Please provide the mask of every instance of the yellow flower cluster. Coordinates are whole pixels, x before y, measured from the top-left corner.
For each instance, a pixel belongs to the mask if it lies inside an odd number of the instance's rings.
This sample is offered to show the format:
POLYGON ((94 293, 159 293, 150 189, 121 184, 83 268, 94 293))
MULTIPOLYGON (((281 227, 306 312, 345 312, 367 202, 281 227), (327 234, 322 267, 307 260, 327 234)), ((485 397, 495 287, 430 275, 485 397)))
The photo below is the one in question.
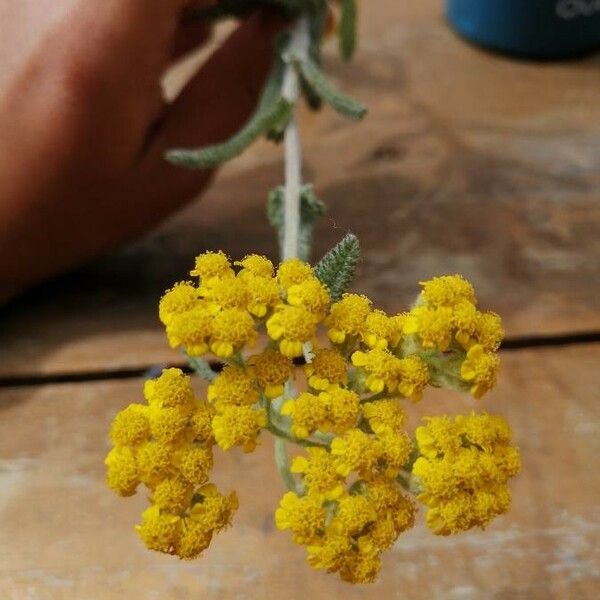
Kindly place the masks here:
POLYGON ((480 398, 495 386, 499 363, 496 353, 504 334, 500 318, 496 313, 477 311, 477 303, 472 285, 458 275, 434 278, 421 284, 423 288, 417 304, 404 316, 403 332, 408 338, 405 343, 421 354, 428 353, 430 365, 436 372, 436 379, 444 379, 446 383, 453 378, 461 382, 461 387, 469 390, 475 398, 480 398))
POLYGON ((447 534, 481 526, 508 509, 510 497, 506 483, 519 469, 519 452, 511 445, 508 425, 500 418, 483 414, 455 418, 432 417, 416 433, 417 446, 406 433, 406 406, 421 400, 427 385, 470 391, 477 399, 494 386, 498 367, 497 352, 503 333, 498 315, 478 311, 473 287, 458 275, 427 280, 414 307, 408 312, 388 316, 363 295, 348 293, 335 302, 311 265, 294 258, 283 262, 277 268, 264 256, 251 255, 233 264, 222 252, 207 252, 199 256, 190 275, 199 280, 180 282, 162 296, 158 310, 170 344, 195 358, 211 353, 225 363, 219 374, 210 374, 206 401, 195 400, 189 379, 176 369, 169 369, 144 389, 148 405, 131 405, 116 416, 110 433, 114 446, 107 458, 109 484, 119 495, 132 495, 141 482, 150 489, 152 506, 144 512, 138 533, 149 548, 190 558, 207 547, 213 534, 228 524, 237 505, 235 493, 223 497, 208 480, 214 444, 227 451, 235 447, 252 453, 263 430, 307 449, 288 466, 277 462, 290 491, 284 495, 275 515, 277 527, 291 532, 294 541, 305 546, 310 566, 336 573, 345 581, 362 584, 374 580, 380 568, 380 557, 414 521, 416 507, 410 496, 419 485, 418 499, 428 507, 427 522, 436 533, 447 534), (265 346, 253 350, 260 339, 265 346))
POLYGON ((150 490, 151 506, 143 512, 141 525, 136 526, 137 533, 149 549, 176 555, 183 559, 195 558, 209 545, 213 535, 228 525, 237 505, 235 492, 225 497, 208 480, 212 464, 213 430, 211 424, 213 417, 212 407, 194 397, 190 379, 178 369, 166 369, 158 379, 146 381, 144 392, 147 404, 131 404, 116 415, 110 430, 110 438, 114 445, 106 457, 108 485, 121 496, 132 496, 141 482, 150 490))
POLYGON ((427 524, 436 534, 447 535, 477 527, 484 528, 495 517, 508 511, 511 501, 511 495, 507 485, 508 480, 520 471, 520 458, 518 450, 511 442, 511 431, 503 417, 484 414, 460 416, 453 419, 444 416, 428 418, 426 425, 417 428, 416 437, 420 454, 413 467, 413 475, 419 480, 422 491, 417 498, 428 506, 427 524))

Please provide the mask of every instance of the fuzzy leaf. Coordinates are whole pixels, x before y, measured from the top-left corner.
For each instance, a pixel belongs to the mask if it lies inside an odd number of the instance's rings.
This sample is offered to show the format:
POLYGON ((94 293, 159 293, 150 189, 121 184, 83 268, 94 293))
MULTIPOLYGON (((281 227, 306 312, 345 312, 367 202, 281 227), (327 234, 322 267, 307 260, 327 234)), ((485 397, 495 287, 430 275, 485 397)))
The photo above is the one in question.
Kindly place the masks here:
POLYGON ((299 70, 303 79, 310 87, 316 95, 342 115, 354 120, 358 120, 364 117, 367 111, 366 107, 361 103, 346 95, 340 91, 328 80, 323 72, 317 64, 311 59, 306 57, 302 57, 292 54, 287 57, 299 70))
MULTIPOLYGON (((311 254, 314 230, 316 224, 319 218, 326 212, 326 208, 324 204, 315 194, 311 185, 302 186, 300 194, 300 207, 301 213, 299 239, 299 250, 298 255, 301 260, 308 261, 311 254)), ((277 231, 281 248, 283 244, 284 224, 284 203, 285 193, 283 187, 277 187, 270 192, 267 204, 267 216, 270 223, 277 231)))
POLYGON ((357 27, 357 5, 356 0, 343 0, 341 7, 341 18, 339 28, 340 53, 345 60, 349 60, 353 55, 356 47, 357 27))
POLYGON ((243 128, 226 142, 199 149, 171 149, 166 154, 166 159, 173 164, 193 169, 213 168, 239 155, 255 140, 290 115, 293 105, 284 99, 280 98, 267 109, 258 110, 243 128))
POLYGON ((348 288, 354 276, 356 266, 360 256, 360 246, 358 238, 353 234, 349 233, 331 250, 327 253, 315 267, 315 272, 320 281, 327 286, 334 301, 339 300, 348 288))

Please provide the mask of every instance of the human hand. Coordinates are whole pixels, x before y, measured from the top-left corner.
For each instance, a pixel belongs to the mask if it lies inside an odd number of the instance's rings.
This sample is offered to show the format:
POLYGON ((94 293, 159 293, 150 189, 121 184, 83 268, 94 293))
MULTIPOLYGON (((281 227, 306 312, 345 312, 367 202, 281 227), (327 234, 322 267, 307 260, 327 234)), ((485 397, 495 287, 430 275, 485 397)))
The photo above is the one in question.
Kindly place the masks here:
POLYGON ((154 225, 207 186, 212 173, 176 168, 163 160, 164 150, 176 146, 199 146, 223 140, 240 128, 252 111, 272 60, 272 42, 283 23, 272 16, 258 13, 244 21, 221 48, 217 50, 175 101, 167 106, 162 97, 159 79, 178 53, 204 42, 210 33, 205 23, 184 23, 184 9, 191 4, 209 5, 211 0, 192 3, 187 0, 19 0, 0 0, 0 256, 0 301, 5 300, 35 282, 48 278, 154 225))

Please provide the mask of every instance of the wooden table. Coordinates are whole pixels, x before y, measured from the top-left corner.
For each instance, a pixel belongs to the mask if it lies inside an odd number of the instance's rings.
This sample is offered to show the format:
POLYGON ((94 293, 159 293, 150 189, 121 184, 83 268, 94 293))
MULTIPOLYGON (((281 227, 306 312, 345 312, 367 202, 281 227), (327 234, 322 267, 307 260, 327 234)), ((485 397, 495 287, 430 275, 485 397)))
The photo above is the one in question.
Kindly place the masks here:
MULTIPOLYGON (((254 455, 220 454, 216 469, 220 486, 238 489, 242 503, 233 528, 219 536, 200 562, 183 562, 144 551, 131 530, 145 501, 143 494, 123 502, 111 494, 103 483, 107 428, 116 410, 139 398, 144 372, 154 365, 179 363, 180 357, 168 349, 155 312, 160 291, 185 274, 199 250, 221 247, 236 257, 254 250, 275 255, 274 239, 262 215, 266 190, 281 181, 281 149, 262 143, 224 170, 211 192, 143 239, 11 304, 0 317, 0 599, 264 599, 379 598, 418 599, 575 599, 600 597, 600 442, 600 310, 600 57, 560 64, 519 63, 472 48, 454 36, 443 23, 439 1, 403 2, 385 0, 363 14, 361 51, 353 65, 341 65, 329 50, 328 67, 342 87, 368 103, 372 114, 361 124, 349 124, 328 112, 302 115, 308 176, 330 209, 318 232, 317 255, 351 229, 360 236, 364 250, 356 284, 386 309, 397 310, 412 301, 418 280, 445 272, 461 272, 474 281, 483 304, 503 314, 510 343, 502 355, 504 367, 498 388, 479 406, 508 416, 523 454, 524 470, 514 485, 514 509, 483 533, 470 533, 447 539, 431 536, 421 524, 403 537, 388 555, 378 584, 352 588, 305 566, 302 550, 274 529, 272 511, 283 490, 273 467, 267 440, 254 455)), ((421 412, 470 410, 474 401, 441 391, 418 405, 421 412)))

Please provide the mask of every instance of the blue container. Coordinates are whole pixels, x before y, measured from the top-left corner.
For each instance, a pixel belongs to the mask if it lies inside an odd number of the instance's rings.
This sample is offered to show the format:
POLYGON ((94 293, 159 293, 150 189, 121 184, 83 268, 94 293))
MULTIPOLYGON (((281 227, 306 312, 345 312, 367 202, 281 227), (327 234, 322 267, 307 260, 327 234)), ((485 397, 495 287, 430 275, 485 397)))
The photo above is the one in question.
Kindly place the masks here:
POLYGON ((480 45, 513 55, 538 59, 554 59, 565 58, 593 51, 600 48, 600 0, 447 0, 447 16, 450 23, 459 34, 480 45))

